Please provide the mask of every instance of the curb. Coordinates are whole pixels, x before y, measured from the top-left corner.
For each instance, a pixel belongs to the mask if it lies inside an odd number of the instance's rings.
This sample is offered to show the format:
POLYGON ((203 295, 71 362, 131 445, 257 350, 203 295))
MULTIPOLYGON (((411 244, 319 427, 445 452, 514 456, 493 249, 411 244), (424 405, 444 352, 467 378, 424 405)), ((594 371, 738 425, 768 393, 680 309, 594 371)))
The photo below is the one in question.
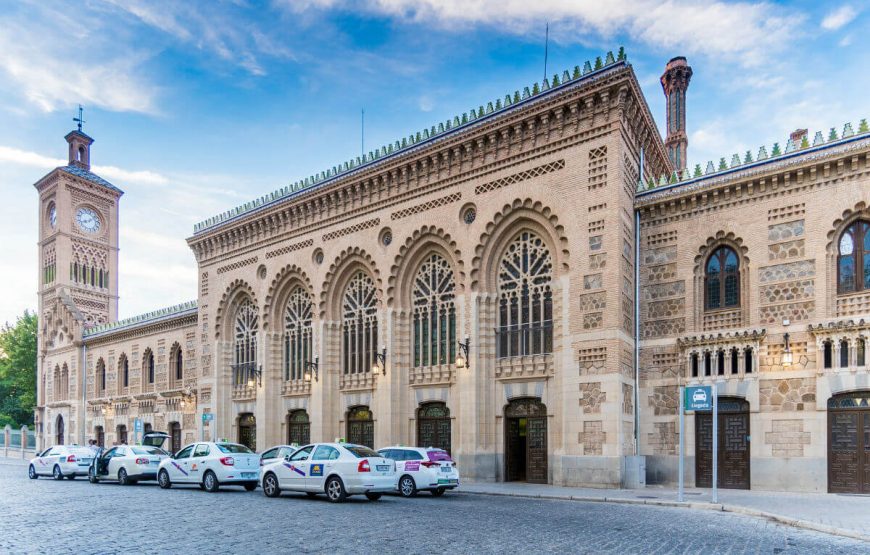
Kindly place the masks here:
POLYGON ((566 501, 570 501, 642 505, 727 512, 769 520, 784 525, 862 541, 870 542, 870 535, 860 533, 853 530, 845 529, 750 508, 742 506, 717 503, 691 502, 682 502, 662 500, 576 496, 568 496, 552 494, 534 494, 472 491, 460 489, 457 493, 480 495, 566 501))

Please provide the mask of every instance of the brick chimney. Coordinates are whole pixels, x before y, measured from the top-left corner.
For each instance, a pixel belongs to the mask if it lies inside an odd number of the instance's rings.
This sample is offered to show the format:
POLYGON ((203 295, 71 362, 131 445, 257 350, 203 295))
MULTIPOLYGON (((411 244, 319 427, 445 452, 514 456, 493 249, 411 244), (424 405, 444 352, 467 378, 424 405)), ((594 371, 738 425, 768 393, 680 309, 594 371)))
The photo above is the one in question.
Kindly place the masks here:
POLYGON ((688 141, 686 130, 686 94, 693 72, 685 57, 680 56, 670 59, 660 80, 667 102, 667 133, 665 141, 665 145, 668 156, 675 170, 680 171, 685 170, 687 166, 686 158, 688 141))

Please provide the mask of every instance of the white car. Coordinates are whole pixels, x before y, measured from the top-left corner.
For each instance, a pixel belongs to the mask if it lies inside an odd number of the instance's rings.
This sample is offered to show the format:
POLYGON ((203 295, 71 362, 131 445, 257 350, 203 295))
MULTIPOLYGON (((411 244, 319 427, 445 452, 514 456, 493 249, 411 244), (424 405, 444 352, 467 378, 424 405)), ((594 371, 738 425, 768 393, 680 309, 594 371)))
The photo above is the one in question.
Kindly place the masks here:
POLYGON ((274 462, 278 459, 282 459, 287 456, 292 454, 299 448, 298 444, 292 444, 290 445, 281 445, 273 447, 263 452, 260 456, 260 467, 264 466, 267 464, 274 462))
POLYGON ((78 476, 84 476, 88 475, 88 469, 94 456, 94 451, 87 447, 74 445, 59 445, 46 449, 30 460, 28 474, 31 479, 36 479, 40 476, 52 476, 57 480, 61 480, 65 477, 71 480, 78 476))
POLYGON ((209 492, 216 492, 220 487, 229 485, 242 486, 248 491, 253 491, 257 487, 259 475, 259 456, 243 445, 224 442, 198 442, 186 446, 176 453, 160 463, 158 471, 158 483, 162 489, 168 489, 174 484, 195 484, 209 492))
POLYGON ((170 436, 164 433, 159 432, 145 434, 141 445, 124 445, 116 446, 98 454, 94 459, 89 468, 88 476, 90 483, 97 483, 101 481, 116 481, 121 485, 131 485, 139 481, 156 480, 159 463, 170 456, 161 447, 170 436))
POLYGON ((377 450, 382 456, 396 461, 398 479, 397 486, 399 493, 405 497, 413 497, 421 490, 428 490, 434 496, 443 495, 447 490, 457 488, 460 482, 459 473, 455 463, 447 452, 441 449, 431 447, 427 448, 400 446, 392 446, 377 450))
POLYGON ((395 491, 396 483, 395 462, 382 457, 376 452, 366 446, 344 443, 318 443, 301 447, 292 454, 264 465, 261 469, 260 476, 264 494, 269 497, 279 497, 283 491, 305 492, 310 497, 325 493, 331 502, 343 502, 348 495, 363 494, 371 501, 379 500, 383 493, 395 491))

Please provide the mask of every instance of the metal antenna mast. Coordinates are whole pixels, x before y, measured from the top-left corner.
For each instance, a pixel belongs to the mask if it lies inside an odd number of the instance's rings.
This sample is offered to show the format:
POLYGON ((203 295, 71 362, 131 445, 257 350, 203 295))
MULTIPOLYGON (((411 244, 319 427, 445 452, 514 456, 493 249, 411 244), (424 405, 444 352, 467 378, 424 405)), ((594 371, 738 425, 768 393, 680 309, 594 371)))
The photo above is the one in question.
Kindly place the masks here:
POLYGON ((548 51, 548 44, 549 28, 549 24, 547 21, 546 25, 545 36, 545 45, 544 68, 544 79, 548 78, 547 77, 547 73, 548 51))
POLYGON ((363 108, 361 111, 361 156, 365 156, 364 137, 364 116, 365 112, 363 108))

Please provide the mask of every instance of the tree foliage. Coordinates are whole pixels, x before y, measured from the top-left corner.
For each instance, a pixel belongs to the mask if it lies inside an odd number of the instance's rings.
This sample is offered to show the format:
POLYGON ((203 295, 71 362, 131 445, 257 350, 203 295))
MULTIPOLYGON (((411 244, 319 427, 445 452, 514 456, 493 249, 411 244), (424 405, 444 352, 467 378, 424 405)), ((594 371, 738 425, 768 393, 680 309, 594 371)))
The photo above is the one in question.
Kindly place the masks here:
POLYGON ((36 405, 36 382, 37 368, 36 364, 37 344, 37 315, 26 310, 14 325, 6 324, 0 331, 0 427, 8 424, 17 427, 23 425, 33 425, 34 410, 36 405))

